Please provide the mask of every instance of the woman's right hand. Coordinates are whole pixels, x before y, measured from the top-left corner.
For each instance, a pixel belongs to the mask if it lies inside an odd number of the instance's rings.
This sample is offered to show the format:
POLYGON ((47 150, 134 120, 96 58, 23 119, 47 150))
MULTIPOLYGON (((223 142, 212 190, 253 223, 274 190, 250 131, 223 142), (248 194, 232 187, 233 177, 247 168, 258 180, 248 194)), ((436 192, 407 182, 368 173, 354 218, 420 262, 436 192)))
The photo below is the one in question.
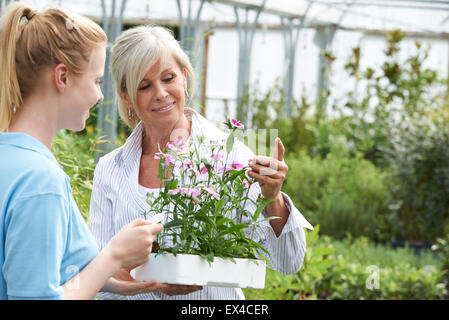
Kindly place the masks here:
POLYGON ((111 253, 112 257, 117 263, 118 268, 128 268, 140 265, 146 262, 151 252, 152 246, 158 232, 162 231, 163 227, 160 223, 155 224, 139 218, 126 225, 112 238, 105 249, 106 249, 111 253))

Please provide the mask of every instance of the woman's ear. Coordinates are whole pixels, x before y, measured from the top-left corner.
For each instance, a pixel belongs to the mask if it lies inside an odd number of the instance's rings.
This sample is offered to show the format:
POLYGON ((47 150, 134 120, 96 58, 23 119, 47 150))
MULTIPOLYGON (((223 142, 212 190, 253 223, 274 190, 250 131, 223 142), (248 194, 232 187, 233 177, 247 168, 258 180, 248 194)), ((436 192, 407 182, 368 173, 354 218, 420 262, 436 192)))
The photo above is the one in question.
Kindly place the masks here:
POLYGON ((68 84, 68 79, 69 71, 66 65, 65 65, 61 63, 54 68, 52 73, 53 79, 57 89, 60 93, 64 92, 64 91, 68 84))
POLYGON ((120 92, 119 95, 120 99, 121 99, 125 106, 128 110, 134 111, 134 109, 131 102, 128 97, 128 95, 122 92, 120 92))
POLYGON ((187 85, 187 69, 185 68, 183 68, 184 80, 183 84, 184 88, 184 90, 187 94, 188 96, 187 85))

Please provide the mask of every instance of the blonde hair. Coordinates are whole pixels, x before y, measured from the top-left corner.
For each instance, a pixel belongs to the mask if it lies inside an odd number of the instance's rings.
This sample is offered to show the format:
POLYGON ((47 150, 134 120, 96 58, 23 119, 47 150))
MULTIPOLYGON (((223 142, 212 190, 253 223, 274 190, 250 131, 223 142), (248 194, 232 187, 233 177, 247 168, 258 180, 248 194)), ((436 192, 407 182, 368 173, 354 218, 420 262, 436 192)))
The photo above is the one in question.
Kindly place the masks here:
POLYGON ((117 103, 120 116, 129 127, 135 128, 140 120, 136 114, 130 119, 128 116, 128 110, 121 96, 125 95, 134 107, 136 104, 136 98, 138 86, 140 82, 151 67, 160 61, 162 67, 165 64, 168 58, 173 57, 181 69, 185 69, 188 75, 190 99, 193 95, 194 84, 195 80, 192 65, 187 55, 182 49, 178 42, 174 37, 172 31, 166 28, 159 26, 144 25, 132 28, 125 31, 116 39, 115 43, 111 49, 111 71, 118 97, 117 103))
POLYGON ((69 71, 76 75, 80 75, 87 66, 93 49, 107 44, 107 36, 98 24, 87 18, 77 15, 70 15, 59 9, 48 9, 42 12, 34 10, 26 4, 14 2, 8 5, 0 18, 0 63, 2 70, 0 77, 0 132, 6 131, 14 115, 15 110, 21 107, 23 101, 35 90, 39 75, 47 68, 62 63, 66 65, 69 71))

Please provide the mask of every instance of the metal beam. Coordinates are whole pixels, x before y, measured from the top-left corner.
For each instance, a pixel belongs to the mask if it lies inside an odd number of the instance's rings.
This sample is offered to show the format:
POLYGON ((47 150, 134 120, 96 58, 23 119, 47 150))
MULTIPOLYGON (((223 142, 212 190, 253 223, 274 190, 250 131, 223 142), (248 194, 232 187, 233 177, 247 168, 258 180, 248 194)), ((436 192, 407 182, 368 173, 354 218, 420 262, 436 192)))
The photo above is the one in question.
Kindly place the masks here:
POLYGON ((318 73, 317 98, 317 113, 320 114, 323 110, 326 105, 325 100, 329 87, 328 71, 329 63, 323 53, 331 53, 331 49, 335 34, 340 24, 343 20, 345 16, 348 12, 351 6, 356 0, 351 0, 353 1, 347 3, 344 9, 341 14, 337 23, 331 27, 319 28, 316 30, 315 39, 315 43, 319 46, 320 50, 319 54, 318 73))
MULTIPOLYGON (((97 117, 97 127, 104 138, 112 142, 116 142, 118 116, 116 102, 116 93, 114 87, 111 73, 109 68, 106 66, 103 80, 102 89, 104 96, 104 103, 98 108, 97 117)), ((108 38, 106 57, 106 61, 105 65, 109 67, 110 55, 110 50, 116 38, 121 33, 123 22, 123 17, 126 6, 127 0, 122 0, 118 14, 116 14, 117 1, 113 0, 111 6, 108 8, 105 1, 102 0, 103 25, 102 26, 108 38)), ((114 147, 114 144, 104 143, 97 147, 105 153, 111 152, 114 147)), ((96 152, 96 161, 102 155, 96 152)))
MULTIPOLYGON (((192 7, 193 0, 185 0, 184 3, 187 2, 187 10, 183 10, 183 8, 181 0, 176 0, 179 19, 179 38, 181 45, 189 56, 194 68, 196 78, 203 78, 204 64, 203 60, 204 58, 204 36, 200 34, 200 18, 202 10, 204 6, 205 0, 200 0, 199 6, 197 7, 195 13, 192 7)), ((195 90, 195 98, 198 97, 200 101, 204 101, 206 97, 201 96, 205 93, 202 87, 205 81, 198 81, 195 90)), ((203 105, 201 111, 205 113, 205 105, 203 105)), ((190 101, 194 101, 194 97, 190 97, 190 101)))
POLYGON ((178 9, 179 23, 180 41, 183 48, 191 55, 195 47, 196 43, 198 39, 198 28, 201 14, 205 1, 206 0, 201 0, 196 12, 195 18, 193 18, 192 13, 192 0, 187 0, 188 4, 187 15, 185 15, 182 7, 181 0, 177 0, 177 7, 178 9))
MULTIPOLYGON (((260 14, 265 6, 266 0, 263 1, 260 7, 249 6, 244 8, 245 12, 245 20, 241 23, 238 9, 243 7, 239 6, 234 6, 234 10, 236 18, 237 27, 239 43, 239 59, 238 68, 237 91, 237 107, 241 106, 244 97, 247 97, 249 93, 250 77, 251 57, 252 45, 257 24, 260 14), (250 10, 256 10, 256 15, 253 22, 250 23, 248 14, 250 10)), ((244 114, 241 112, 241 108, 237 108, 237 118, 246 124, 248 119, 248 113, 244 114)))
MULTIPOLYGON (((449 2, 446 0, 395 0, 393 1, 398 3, 403 2, 409 3, 413 2, 417 3, 434 4, 449 5, 449 2)), ((386 2, 391 3, 392 0, 358 0, 357 3, 364 2, 371 2, 375 1, 380 2, 386 2)))
MULTIPOLYGON (((355 2, 351 4, 354 6, 364 7, 369 6, 376 6, 386 8, 410 9, 419 10, 431 10, 442 11, 449 10, 449 2, 445 3, 447 5, 445 6, 435 6, 415 4, 395 3, 386 3, 370 2, 366 1, 368 2, 355 2)), ((348 4, 348 2, 330 2, 336 6, 344 6, 348 4)))
MULTIPOLYGON (((273 8, 267 7, 266 7, 264 3, 263 8, 263 12, 269 14, 271 14, 279 16, 283 16, 289 18, 303 18, 305 14, 301 14, 290 12, 284 11, 273 8)), ((246 9, 246 8, 250 9, 257 10, 262 7, 260 6, 262 5, 250 4, 235 0, 213 0, 214 2, 219 3, 230 5, 234 7, 246 9)))
POLYGON ((285 116, 290 117, 292 116, 293 94, 294 77, 295 71, 296 52, 299 35, 304 26, 307 14, 314 2, 310 2, 307 7, 303 17, 300 22, 296 28, 296 33, 294 34, 295 30, 294 21, 296 18, 281 17, 281 26, 283 31, 284 45, 284 56, 286 63, 286 67, 284 81, 284 91, 286 95, 287 99, 283 112, 285 116))
POLYGON ((428 29, 428 27, 420 25, 415 24, 411 24, 407 22, 399 20, 389 18, 374 16, 368 13, 354 10, 345 9, 338 5, 334 2, 328 2, 324 0, 303 0, 309 2, 313 1, 318 4, 320 4, 326 6, 330 8, 334 8, 342 11, 346 10, 347 12, 357 16, 375 19, 385 22, 388 22, 409 27, 418 28, 425 31, 431 32, 435 32, 434 30, 428 29))

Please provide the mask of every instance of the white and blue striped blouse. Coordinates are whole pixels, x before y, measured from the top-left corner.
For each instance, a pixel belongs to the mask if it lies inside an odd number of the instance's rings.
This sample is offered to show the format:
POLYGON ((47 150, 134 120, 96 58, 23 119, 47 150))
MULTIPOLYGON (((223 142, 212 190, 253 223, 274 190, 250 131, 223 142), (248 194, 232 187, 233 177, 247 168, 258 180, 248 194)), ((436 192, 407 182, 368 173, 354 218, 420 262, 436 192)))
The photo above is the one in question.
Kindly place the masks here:
MULTIPOLYGON (((94 175, 89 217, 90 228, 98 243, 100 249, 106 246, 110 239, 126 224, 139 217, 143 218, 143 213, 148 211, 149 207, 146 201, 145 194, 152 191, 144 188, 138 184, 139 171, 142 148, 141 149, 142 135, 145 129, 141 121, 129 137, 124 145, 99 159, 94 175)), ((285 193, 282 194, 291 214, 279 237, 276 236, 268 221, 262 222, 262 239, 261 243, 271 254, 270 261, 273 269, 284 274, 291 274, 297 272, 302 264, 306 248, 305 234, 303 228, 313 229, 285 193)), ((154 292, 127 297, 106 293, 100 293, 96 296, 100 299, 226 299, 231 300, 244 299, 242 289, 204 286, 202 290, 185 295, 169 296, 161 292, 154 292)), ((186 114, 191 120, 191 138, 202 135, 211 140, 224 140, 228 135, 192 109, 186 109, 186 114)), ((240 141, 236 141, 233 151, 229 155, 230 159, 246 164, 254 155, 251 150, 240 141)), ((250 196, 256 199, 260 193, 260 188, 257 183, 250 190, 250 196)))

